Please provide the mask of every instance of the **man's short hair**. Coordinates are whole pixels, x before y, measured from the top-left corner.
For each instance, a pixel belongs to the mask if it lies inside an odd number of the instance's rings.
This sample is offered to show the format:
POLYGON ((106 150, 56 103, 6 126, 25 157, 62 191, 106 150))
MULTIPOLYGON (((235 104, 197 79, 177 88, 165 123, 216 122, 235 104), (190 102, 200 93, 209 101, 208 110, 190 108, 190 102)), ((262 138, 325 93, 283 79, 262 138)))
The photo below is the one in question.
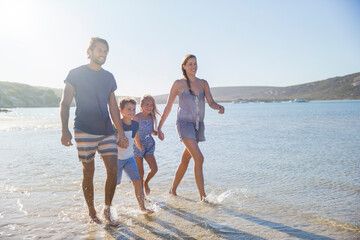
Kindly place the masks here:
MULTIPOLYGON (((107 46, 107 50, 109 51, 109 47, 108 42, 104 39, 97 37, 92 37, 90 40, 89 46, 87 50, 87 52, 91 51, 96 47, 96 43, 99 42, 100 42, 106 45, 107 46)), ((90 57, 88 53, 88 58, 90 57)))

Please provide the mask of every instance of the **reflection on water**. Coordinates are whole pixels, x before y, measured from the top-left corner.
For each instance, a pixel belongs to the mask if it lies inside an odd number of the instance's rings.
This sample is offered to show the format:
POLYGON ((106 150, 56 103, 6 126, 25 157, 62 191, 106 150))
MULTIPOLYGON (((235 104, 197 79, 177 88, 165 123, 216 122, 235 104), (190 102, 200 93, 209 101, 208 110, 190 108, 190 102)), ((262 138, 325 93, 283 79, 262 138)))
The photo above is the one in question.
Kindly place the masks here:
MULTIPOLYGON (((208 203, 200 202, 193 175, 193 165, 191 164, 178 190, 179 197, 167 195, 184 146, 179 141, 174 127, 175 111, 171 113, 163 129, 166 135, 165 142, 156 141, 156 156, 160 170, 150 183, 151 193, 147 205, 156 212, 151 215, 144 215, 139 211, 131 183, 125 179, 117 188, 113 203, 113 215, 122 223, 117 228, 101 225, 88 224, 87 212, 81 188, 82 169, 77 157, 75 146, 68 148, 60 145, 60 134, 59 109, 14 109, 10 114, 0 113, 0 168, 0 238, 9 239, 115 239, 313 239, 357 239, 360 235, 359 211, 360 171, 358 162, 360 139, 360 103, 344 103, 270 104, 226 104, 226 115, 220 115, 208 109, 206 113, 206 142, 199 144, 205 156, 204 169, 208 203)), ((105 170, 98 156, 96 160, 95 189, 96 210, 100 213, 103 208, 105 170)))

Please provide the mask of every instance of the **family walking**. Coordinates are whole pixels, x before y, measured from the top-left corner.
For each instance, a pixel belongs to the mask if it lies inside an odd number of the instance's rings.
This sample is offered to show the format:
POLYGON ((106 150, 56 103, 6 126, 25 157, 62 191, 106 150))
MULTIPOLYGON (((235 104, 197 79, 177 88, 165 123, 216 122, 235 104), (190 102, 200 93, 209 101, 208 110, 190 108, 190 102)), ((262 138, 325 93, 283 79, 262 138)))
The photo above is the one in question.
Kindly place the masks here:
POLYGON ((176 191, 188 167, 190 159, 194 158, 194 175, 201 200, 206 200, 203 171, 204 157, 199 147, 198 143, 205 140, 204 129, 205 98, 210 107, 217 110, 220 114, 224 113, 224 107, 216 103, 211 94, 209 85, 207 81, 196 77, 197 67, 197 58, 193 55, 186 55, 181 64, 183 78, 175 81, 171 89, 163 114, 158 111, 153 97, 149 95, 144 95, 140 102, 140 112, 136 114, 136 100, 132 98, 121 99, 118 107, 115 95, 117 85, 113 74, 103 69, 102 66, 105 62, 109 51, 109 46, 106 40, 99 38, 92 38, 87 51, 89 63, 71 70, 65 80, 65 86, 60 106, 60 112, 62 127, 61 143, 65 146, 72 146, 72 136, 69 129, 69 114, 70 106, 74 98, 76 103, 74 130, 74 137, 78 152, 78 157, 82 164, 83 170, 82 190, 89 210, 90 222, 101 223, 94 206, 94 190, 93 181, 95 170, 94 156, 97 151, 103 161, 107 175, 105 185, 105 205, 103 216, 107 223, 114 226, 118 224, 111 216, 111 205, 117 184, 121 183, 122 170, 124 170, 133 183, 135 195, 141 211, 148 213, 154 212, 145 206, 145 196, 151 193, 149 182, 157 172, 158 168, 154 154, 155 148, 155 142, 152 135, 157 135, 160 140, 164 140, 165 135, 161 129, 171 111, 174 102, 177 96, 179 100, 176 123, 176 128, 180 139, 185 147, 171 187, 169 193, 176 196, 176 191), (144 158, 150 169, 145 178, 143 162, 144 158), (161 116, 158 126, 156 115, 161 116))

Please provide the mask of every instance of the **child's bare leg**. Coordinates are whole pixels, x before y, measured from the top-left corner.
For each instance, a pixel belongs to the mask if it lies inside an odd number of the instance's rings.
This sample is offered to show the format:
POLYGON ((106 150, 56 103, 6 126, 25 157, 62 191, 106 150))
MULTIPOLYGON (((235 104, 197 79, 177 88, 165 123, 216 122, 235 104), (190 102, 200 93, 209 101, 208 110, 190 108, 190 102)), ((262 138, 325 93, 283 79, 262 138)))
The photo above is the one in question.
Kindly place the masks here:
POLYGON ((148 214, 155 212, 151 210, 150 210, 145 207, 144 198, 144 192, 143 194, 141 183, 139 179, 135 179, 137 180, 132 180, 133 186, 134 186, 135 194, 136 197, 139 205, 140 210, 148 214))
POLYGON ((182 156, 181 161, 179 165, 175 174, 175 175, 172 186, 169 192, 171 194, 175 196, 177 196, 176 190, 182 179, 184 175, 187 170, 189 162, 191 158, 191 155, 187 149, 185 147, 185 149, 182 156))
POLYGON ((157 173, 158 169, 157 165, 156 160, 153 154, 147 156, 145 156, 145 160, 146 160, 149 166, 150 170, 147 175, 145 180, 144 181, 144 188, 146 195, 149 195, 150 193, 149 182, 153 176, 157 173))
POLYGON ((136 164, 137 166, 140 179, 140 181, 142 192, 143 190, 143 183, 144 173, 143 158, 137 157, 135 157, 136 164))

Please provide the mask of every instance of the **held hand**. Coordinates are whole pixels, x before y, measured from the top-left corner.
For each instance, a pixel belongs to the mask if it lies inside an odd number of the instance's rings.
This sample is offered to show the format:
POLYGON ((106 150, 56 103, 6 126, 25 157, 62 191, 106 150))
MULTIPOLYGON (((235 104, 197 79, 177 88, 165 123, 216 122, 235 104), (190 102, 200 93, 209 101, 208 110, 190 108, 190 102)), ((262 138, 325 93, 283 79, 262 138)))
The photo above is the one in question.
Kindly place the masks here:
POLYGON ((225 108, 224 107, 220 105, 218 113, 220 114, 224 114, 225 110, 225 108))
POLYGON ((163 141, 164 139, 164 134, 163 133, 159 128, 157 134, 159 139, 163 141))
POLYGON ((71 141, 72 137, 72 136, 69 130, 64 131, 66 130, 64 130, 62 133, 61 140, 62 145, 66 146, 70 146, 73 145, 71 141))
POLYGON ((153 135, 157 136, 158 132, 154 130, 152 131, 152 135, 153 135))
POLYGON ((127 148, 129 146, 129 142, 127 137, 123 136, 118 136, 117 143, 120 148, 127 148))

